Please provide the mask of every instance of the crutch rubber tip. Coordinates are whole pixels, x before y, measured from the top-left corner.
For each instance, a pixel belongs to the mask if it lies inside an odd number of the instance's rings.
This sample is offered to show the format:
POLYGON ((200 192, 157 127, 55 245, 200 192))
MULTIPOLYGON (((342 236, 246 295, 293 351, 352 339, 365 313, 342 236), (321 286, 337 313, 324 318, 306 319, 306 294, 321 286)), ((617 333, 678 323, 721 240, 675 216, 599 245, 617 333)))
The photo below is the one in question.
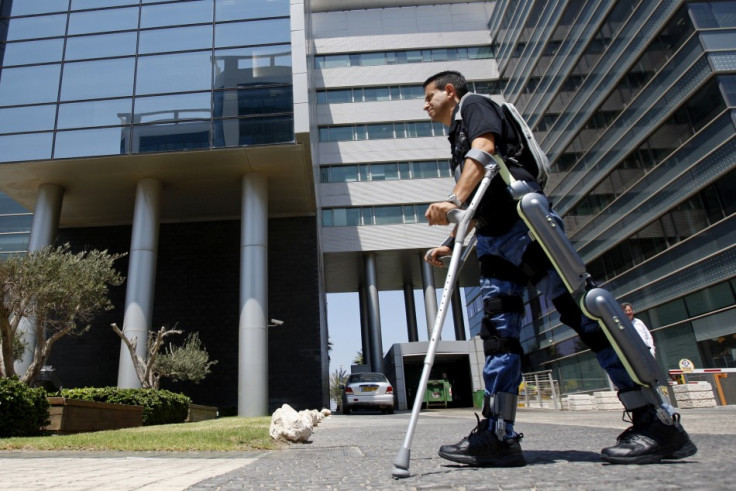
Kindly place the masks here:
POLYGON ((410 477, 410 473, 409 470, 396 467, 395 466, 392 472, 392 477, 396 480, 404 478, 410 477))

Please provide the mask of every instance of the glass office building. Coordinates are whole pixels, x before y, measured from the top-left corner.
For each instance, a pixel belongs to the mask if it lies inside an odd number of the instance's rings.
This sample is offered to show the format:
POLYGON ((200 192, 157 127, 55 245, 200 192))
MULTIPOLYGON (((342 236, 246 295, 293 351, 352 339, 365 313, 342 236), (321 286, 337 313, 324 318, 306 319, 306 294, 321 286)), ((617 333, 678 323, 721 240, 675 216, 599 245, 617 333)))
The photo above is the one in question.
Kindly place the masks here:
MULTIPOLYGON (((558 212, 564 217, 568 233, 595 280, 622 301, 630 302, 655 336, 658 361, 667 369, 676 369, 681 358, 691 359, 697 368, 736 367, 736 263, 735 258, 736 217, 733 195, 736 190, 735 130, 736 118, 736 1, 697 2, 620 0, 616 1, 556 2, 530 1, 499 1, 489 23, 501 76, 508 80, 501 92, 523 112, 551 160, 553 174, 546 190, 558 212)), ((561 324, 549 300, 531 293, 521 341, 528 356, 526 371, 553 369, 565 392, 603 388, 609 386, 593 355, 569 328, 561 324)))
POLYGON ((321 308, 316 213, 307 98, 305 9, 303 3, 286 0, 1 0, 0 13, 0 191, 0 255, 19 254, 48 244, 68 242, 76 249, 96 248, 130 253, 119 265, 127 271, 127 290, 111 292, 117 309, 99 320, 87 337, 62 341, 51 361, 66 386, 113 385, 124 369, 117 360, 119 340, 109 338, 109 322, 136 324, 132 311, 142 310, 145 325, 138 335, 157 324, 178 324, 186 330, 198 330, 213 359, 218 360, 209 388, 190 388, 196 399, 231 408, 268 390, 267 405, 276 406, 287 399, 302 407, 321 407, 327 392, 326 334, 321 308), (288 262, 298 235, 301 257, 311 259, 305 269, 288 262), (283 327, 268 336, 269 315, 283 321, 283 327), (78 363, 71 365, 60 354, 66 349, 76 350, 78 363), (288 285, 296 279, 305 291, 289 292, 288 285), (267 249, 280 261, 268 261, 267 249), (255 298, 259 312, 250 308, 255 298), (248 373, 260 373, 256 382, 248 373))
POLYGON ((0 114, 0 162, 8 162, 128 154, 289 142, 294 141, 290 39, 289 2, 280 1, 246 2, 220 1, 148 2, 126 1, 5 1, 0 114))

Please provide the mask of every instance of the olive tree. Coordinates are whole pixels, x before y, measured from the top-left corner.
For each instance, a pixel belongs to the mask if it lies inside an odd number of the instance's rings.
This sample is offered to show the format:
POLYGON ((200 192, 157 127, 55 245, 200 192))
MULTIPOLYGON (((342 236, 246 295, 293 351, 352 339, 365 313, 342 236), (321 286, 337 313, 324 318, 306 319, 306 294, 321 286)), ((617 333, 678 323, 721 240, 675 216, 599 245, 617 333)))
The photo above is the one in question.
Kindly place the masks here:
POLYGON ((209 359, 209 355, 199 339, 198 333, 190 333, 185 340, 183 345, 177 346, 171 343, 164 347, 164 339, 172 335, 182 334, 181 330, 162 327, 155 333, 149 331, 145 358, 138 355, 136 350, 137 342, 136 338, 129 339, 119 327, 113 323, 112 328, 127 347, 142 388, 159 389, 161 378, 168 378, 174 381, 191 381, 197 384, 209 374, 211 367, 218 362, 209 359))
POLYGON ((108 296, 108 287, 121 285, 124 279, 114 268, 113 263, 124 255, 95 250, 72 253, 68 244, 54 248, 49 246, 23 256, 11 257, 0 264, 0 286, 2 298, 0 306, 0 377, 18 375, 22 382, 29 385, 34 383, 41 369, 45 364, 55 343, 64 336, 81 335, 89 329, 91 320, 99 313, 113 308, 108 296), (18 357, 19 326, 24 319, 29 319, 36 338, 32 361, 24 374, 15 374, 14 362, 18 357))

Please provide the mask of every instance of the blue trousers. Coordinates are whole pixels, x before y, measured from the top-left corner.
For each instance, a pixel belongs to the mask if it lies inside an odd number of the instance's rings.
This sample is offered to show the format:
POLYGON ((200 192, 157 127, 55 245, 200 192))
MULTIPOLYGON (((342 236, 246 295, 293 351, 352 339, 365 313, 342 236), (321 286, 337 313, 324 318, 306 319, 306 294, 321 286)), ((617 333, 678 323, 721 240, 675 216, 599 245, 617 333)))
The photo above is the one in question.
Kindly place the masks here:
MULTIPOLYGON (((508 353, 486 356, 483 374, 486 394, 492 395, 501 392, 517 394, 519 386, 522 380, 520 355, 508 353)), ((477 235, 477 253, 479 258, 485 255, 495 255, 519 267, 524 253, 531 242, 528 226, 519 219, 509 232, 499 237, 477 235)), ((619 390, 633 389, 637 386, 628 374, 611 345, 596 353, 597 360, 619 390)), ((514 282, 491 277, 482 276, 480 282, 481 293, 484 301, 501 296, 512 296, 521 297, 525 286, 514 282)), ((522 314, 517 312, 486 312, 486 318, 498 332, 498 336, 519 339, 521 326, 522 314)), ((564 284, 555 269, 551 267, 535 286, 550 302, 566 293, 564 284)), ((581 311, 582 323, 580 329, 587 333, 601 332, 601 328, 598 323, 584 316, 581 311)), ((512 437, 514 433, 512 424, 507 424, 507 436, 512 437)), ((555 215, 560 227, 563 222, 555 215)))

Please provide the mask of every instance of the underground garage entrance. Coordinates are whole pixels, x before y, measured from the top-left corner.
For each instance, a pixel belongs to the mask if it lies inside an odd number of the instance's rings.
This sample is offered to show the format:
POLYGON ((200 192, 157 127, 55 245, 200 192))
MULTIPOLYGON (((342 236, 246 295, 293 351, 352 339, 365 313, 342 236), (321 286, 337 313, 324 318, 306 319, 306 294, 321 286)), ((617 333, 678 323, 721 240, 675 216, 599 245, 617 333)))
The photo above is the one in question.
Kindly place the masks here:
MULTIPOLYGON (((429 377, 427 387, 421 388, 424 400, 423 408, 432 407, 473 407, 473 397, 474 392, 483 388, 482 379, 482 354, 480 369, 477 365, 478 356, 474 349, 476 343, 469 341, 440 341, 429 377)), ((384 368, 395 389, 397 398, 397 410, 408 410, 413 406, 422 372, 428 343, 426 342, 394 344, 384 359, 384 368)))

